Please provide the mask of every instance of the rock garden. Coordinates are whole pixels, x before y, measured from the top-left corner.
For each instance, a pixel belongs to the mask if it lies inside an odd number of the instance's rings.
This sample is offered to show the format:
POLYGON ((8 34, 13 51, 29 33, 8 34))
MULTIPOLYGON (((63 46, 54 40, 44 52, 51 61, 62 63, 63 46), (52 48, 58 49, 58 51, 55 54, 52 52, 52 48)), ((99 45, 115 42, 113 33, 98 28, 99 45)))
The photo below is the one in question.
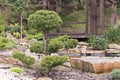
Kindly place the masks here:
MULTIPOLYGON (((21 3, 21 0, 8 0, 7 5, 4 5, 5 9, 13 11, 12 15, 12 19, 9 15, 10 19, 10 20, 5 19, 3 18, 3 14, 0 14, 0 80, 120 80, 120 30, 119 25, 120 27, 120 22, 116 23, 113 27, 109 27, 104 34, 99 36, 95 35, 89 35, 89 36, 88 40, 84 41, 79 41, 76 39, 74 39, 67 35, 62 35, 55 37, 49 37, 47 33, 51 33, 58 32, 57 30, 59 30, 64 21, 62 19, 58 14, 57 12, 48 10, 27 11, 31 13, 25 13, 25 9, 27 8, 29 10, 30 7, 26 7, 28 3, 27 0, 23 0, 21 3), (17 13, 16 17, 13 13, 17 13), (20 20, 17 21, 16 18, 20 20), (19 13, 19 18, 18 16, 19 13), (18 22, 20 23, 15 23, 18 22)), ((1 8, 1 4, 0 5, 0 10, 1 8)), ((66 13, 62 13, 60 14, 64 14, 66 13)), ((37 2, 33 3, 36 4, 37 2)))

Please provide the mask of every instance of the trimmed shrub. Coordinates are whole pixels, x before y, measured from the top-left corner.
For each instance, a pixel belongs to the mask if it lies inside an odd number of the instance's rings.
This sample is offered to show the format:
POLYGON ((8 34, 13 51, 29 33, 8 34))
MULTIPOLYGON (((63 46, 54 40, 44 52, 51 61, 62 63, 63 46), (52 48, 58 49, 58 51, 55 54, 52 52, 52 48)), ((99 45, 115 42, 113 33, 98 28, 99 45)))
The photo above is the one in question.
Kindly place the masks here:
POLYGON ((23 60, 23 59, 26 55, 25 54, 18 51, 13 51, 12 56, 12 57, 21 61, 23 60))
POLYGON ((120 69, 114 69, 116 70, 111 70, 113 71, 109 74, 111 75, 113 79, 120 79, 120 69))
POLYGON ((108 45, 108 41, 106 39, 99 37, 93 37, 89 39, 90 45, 94 50, 103 50, 107 49, 108 45))
POLYGON ((17 59, 23 63, 23 64, 28 65, 32 65, 35 61, 35 59, 33 57, 27 56, 25 54, 18 51, 13 51, 12 56, 13 58, 17 59))
POLYGON ((43 53, 44 47, 43 42, 41 41, 36 41, 38 42, 33 42, 30 46, 30 51, 32 52, 39 53, 43 53))
POLYGON ((63 43, 61 41, 55 40, 53 40, 49 42, 48 47, 47 46, 48 52, 49 52, 53 53, 58 51, 59 49, 63 48, 63 43))
POLYGON ((46 67, 44 68, 50 69, 56 66, 61 65, 65 62, 66 62, 68 58, 66 57, 68 56, 46 56, 42 58, 41 63, 40 63, 42 67, 46 67))
POLYGON ((57 39, 60 41, 64 42, 68 40, 69 38, 69 36, 65 35, 61 36, 60 35, 57 39))
POLYGON ((19 67, 14 67, 9 69, 11 70, 9 71, 19 73, 25 72, 23 71, 25 70, 19 67))
POLYGON ((25 56, 24 58, 23 56, 22 63, 27 65, 31 65, 35 63, 35 59, 34 58, 29 56, 25 56))
POLYGON ((65 49, 74 48, 77 46, 78 42, 76 39, 68 39, 68 40, 64 42, 65 48, 65 49))

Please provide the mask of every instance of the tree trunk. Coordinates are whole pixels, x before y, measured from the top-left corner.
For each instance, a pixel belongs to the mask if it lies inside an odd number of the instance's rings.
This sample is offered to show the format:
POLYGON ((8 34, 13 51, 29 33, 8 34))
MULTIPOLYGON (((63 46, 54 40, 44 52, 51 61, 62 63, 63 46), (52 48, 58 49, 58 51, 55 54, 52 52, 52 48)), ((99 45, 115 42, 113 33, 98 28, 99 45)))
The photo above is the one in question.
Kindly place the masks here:
POLYGON ((91 8, 90 15, 90 33, 93 35, 97 34, 97 0, 90 0, 90 10, 91 8))
POLYGON ((85 6, 86 16, 86 25, 85 23, 86 26, 85 33, 87 36, 88 32, 88 2, 90 1, 86 0, 85 2, 85 6))
POLYGON ((43 9, 46 9, 47 7, 47 0, 43 0, 43 9))
POLYGON ((23 18, 22 16, 23 16, 22 12, 21 11, 20 16, 20 39, 22 42, 22 33, 23 21, 22 22, 23 18))
POLYGON ((100 32, 102 35, 103 31, 104 29, 105 31, 104 27, 105 25, 105 21, 104 10, 104 0, 100 0, 100 32))
POLYGON ((47 54, 46 53, 46 48, 47 50, 46 45, 47 47, 46 42, 46 38, 44 33, 43 35, 43 39, 44 45, 44 49, 43 53, 47 54))
POLYGON ((61 0, 57 0, 56 3, 56 12, 59 13, 61 12, 61 0))
POLYGON ((112 5, 112 25, 114 25, 116 23, 117 19, 117 12, 116 14, 117 10, 117 5, 118 4, 114 3, 112 5))

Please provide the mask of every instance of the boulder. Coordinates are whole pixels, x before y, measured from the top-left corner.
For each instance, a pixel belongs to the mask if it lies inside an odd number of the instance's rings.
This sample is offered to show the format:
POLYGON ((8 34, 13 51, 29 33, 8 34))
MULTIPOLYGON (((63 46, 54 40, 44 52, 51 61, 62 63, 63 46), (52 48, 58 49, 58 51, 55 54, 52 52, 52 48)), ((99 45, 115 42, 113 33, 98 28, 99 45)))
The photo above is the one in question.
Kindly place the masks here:
POLYGON ((80 58, 71 58, 70 61, 71 67, 77 69, 82 69, 82 61, 81 63, 80 58))
POLYGON ((45 77, 40 77, 36 80, 53 80, 51 78, 45 77))
POLYGON ((72 68, 73 68, 77 69, 75 68, 80 69, 87 72, 101 73, 105 72, 103 73, 110 72, 114 69, 120 69, 120 57, 113 57, 115 58, 111 57, 84 57, 80 58, 72 58, 71 60, 71 64, 72 68))
POLYGON ((120 49, 120 45, 116 44, 109 44, 108 47, 110 49, 120 49))

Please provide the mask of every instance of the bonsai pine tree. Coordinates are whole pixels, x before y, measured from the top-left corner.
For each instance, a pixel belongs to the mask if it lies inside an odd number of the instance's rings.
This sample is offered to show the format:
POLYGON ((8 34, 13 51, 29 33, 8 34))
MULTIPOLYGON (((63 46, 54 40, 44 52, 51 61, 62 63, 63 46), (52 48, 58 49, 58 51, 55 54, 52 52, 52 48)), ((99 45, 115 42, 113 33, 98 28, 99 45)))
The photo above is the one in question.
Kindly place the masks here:
POLYGON ((30 27, 34 27, 35 28, 43 33, 44 48, 44 54, 46 51, 46 34, 52 30, 57 30, 63 22, 59 15, 55 12, 54 11, 44 10, 38 10, 40 11, 36 11, 34 14, 30 15, 28 19, 28 23, 30 27))

